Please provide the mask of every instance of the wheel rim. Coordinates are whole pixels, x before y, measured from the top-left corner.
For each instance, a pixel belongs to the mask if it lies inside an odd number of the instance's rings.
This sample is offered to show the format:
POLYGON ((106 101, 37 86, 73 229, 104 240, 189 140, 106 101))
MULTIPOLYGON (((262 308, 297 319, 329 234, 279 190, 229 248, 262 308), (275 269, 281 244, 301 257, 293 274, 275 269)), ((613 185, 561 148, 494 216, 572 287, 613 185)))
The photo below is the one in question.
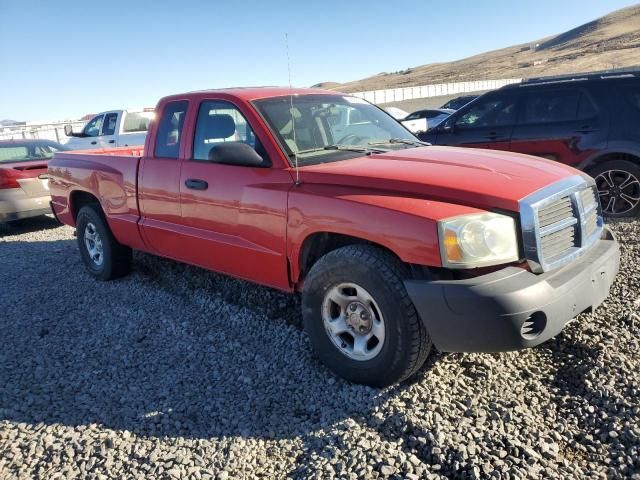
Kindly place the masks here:
POLYGON ((101 266, 104 261, 103 247, 101 238, 94 224, 90 222, 86 226, 84 232, 84 241, 85 247, 90 258, 96 266, 101 266))
POLYGON ((323 321, 327 334, 338 350, 350 359, 360 361, 370 360, 376 357, 382 348, 385 337, 385 325, 380 309, 371 295, 362 287, 353 283, 342 283, 330 289, 326 294, 323 302, 322 313, 323 321))
POLYGON ((608 170, 596 175, 595 180, 603 211, 606 215, 621 215, 631 211, 637 207, 640 203, 640 180, 635 176, 629 172, 622 170, 608 170))

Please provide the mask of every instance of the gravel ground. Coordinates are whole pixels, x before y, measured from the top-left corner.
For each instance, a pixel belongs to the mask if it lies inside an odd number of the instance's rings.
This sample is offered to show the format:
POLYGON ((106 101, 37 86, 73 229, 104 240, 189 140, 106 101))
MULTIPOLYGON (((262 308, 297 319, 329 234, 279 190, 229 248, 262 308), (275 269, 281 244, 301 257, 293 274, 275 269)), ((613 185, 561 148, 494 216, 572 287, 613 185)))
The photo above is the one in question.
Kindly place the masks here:
POLYGON ((293 478, 640 478, 640 360, 638 345, 640 317, 631 313, 640 288, 640 222, 627 220, 612 225, 623 247, 622 270, 607 301, 595 313, 582 315, 555 339, 533 350, 503 354, 436 354, 412 382, 384 390, 352 385, 337 379, 313 359, 304 333, 299 329, 298 298, 144 254, 136 254, 134 274, 120 281, 99 284, 83 271, 72 230, 45 218, 0 228, 0 478, 191 478, 196 479, 293 478))

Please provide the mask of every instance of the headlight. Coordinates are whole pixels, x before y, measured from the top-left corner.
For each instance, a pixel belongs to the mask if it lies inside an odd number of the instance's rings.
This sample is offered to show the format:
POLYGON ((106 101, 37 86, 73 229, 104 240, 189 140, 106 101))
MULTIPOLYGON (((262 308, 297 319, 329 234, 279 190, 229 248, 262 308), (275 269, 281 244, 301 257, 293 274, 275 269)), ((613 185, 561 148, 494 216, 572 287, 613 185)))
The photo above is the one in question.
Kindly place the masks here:
POLYGON ((516 261, 519 259, 517 236, 515 222, 511 217, 494 213, 483 213, 481 214, 472 214, 449 218, 438 222, 439 239, 443 266, 451 268, 471 268, 494 265, 516 261))

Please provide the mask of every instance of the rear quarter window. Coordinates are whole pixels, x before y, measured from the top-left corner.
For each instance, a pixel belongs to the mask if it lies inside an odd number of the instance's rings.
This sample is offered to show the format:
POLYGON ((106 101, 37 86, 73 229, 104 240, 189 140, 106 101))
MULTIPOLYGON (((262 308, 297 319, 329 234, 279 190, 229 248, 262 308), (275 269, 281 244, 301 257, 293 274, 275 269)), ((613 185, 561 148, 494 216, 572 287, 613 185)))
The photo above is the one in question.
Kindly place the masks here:
POLYGON ((140 132, 146 132, 153 117, 153 112, 135 112, 133 113, 127 113, 124 120, 123 129, 123 133, 140 132))
POLYGON ((165 105, 158 126, 155 148, 154 152, 156 157, 165 158, 178 158, 179 154, 181 137, 188 104, 187 100, 170 102, 165 105))

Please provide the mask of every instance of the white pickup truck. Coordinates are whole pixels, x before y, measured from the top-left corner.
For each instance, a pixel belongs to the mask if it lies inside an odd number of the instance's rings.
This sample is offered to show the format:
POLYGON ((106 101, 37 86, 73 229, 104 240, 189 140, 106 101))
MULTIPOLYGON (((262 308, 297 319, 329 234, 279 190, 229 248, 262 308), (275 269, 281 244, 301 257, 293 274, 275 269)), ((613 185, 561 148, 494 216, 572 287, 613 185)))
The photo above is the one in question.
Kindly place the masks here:
POLYGON ((71 125, 65 125, 65 135, 71 137, 65 145, 72 150, 121 147, 143 145, 145 141, 147 130, 150 122, 154 116, 153 110, 128 111, 124 110, 114 110, 100 113, 91 119, 80 132, 74 132, 71 125))

